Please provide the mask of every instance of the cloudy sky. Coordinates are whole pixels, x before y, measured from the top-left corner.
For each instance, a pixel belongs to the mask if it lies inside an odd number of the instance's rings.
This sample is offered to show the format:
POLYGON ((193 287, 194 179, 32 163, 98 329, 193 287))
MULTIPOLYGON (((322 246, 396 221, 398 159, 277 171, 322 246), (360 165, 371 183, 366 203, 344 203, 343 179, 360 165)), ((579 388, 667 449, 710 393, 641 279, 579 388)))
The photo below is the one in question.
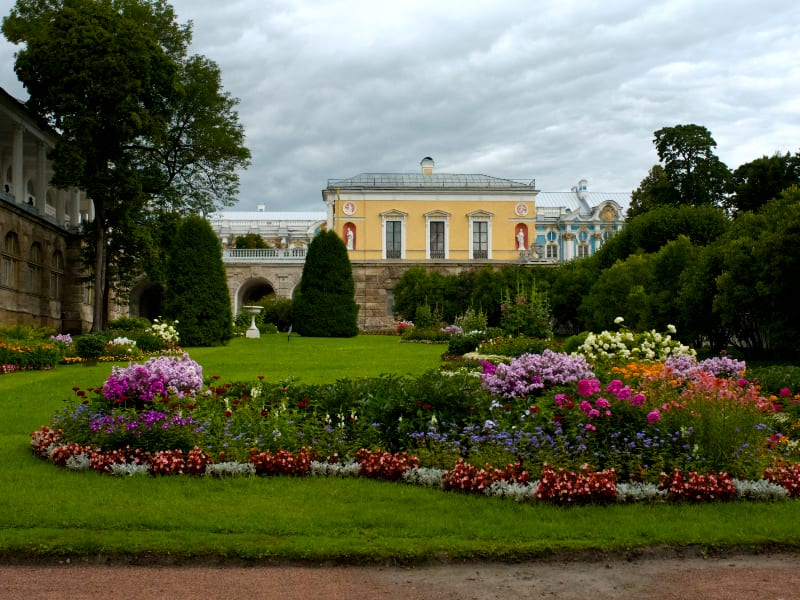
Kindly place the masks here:
MULTIPOLYGON (((717 142, 717 155, 731 168, 767 154, 800 150, 800 3, 795 0, 608 0, 494 0, 172 0, 180 21, 194 21, 193 53, 203 54, 220 64, 226 91, 240 99, 239 112, 253 158, 251 167, 242 174, 238 210, 254 210, 262 202, 271 210, 325 210, 320 195, 328 179, 349 177, 364 172, 418 172, 421 158, 432 155, 438 172, 467 173, 536 180, 538 190, 565 191, 586 177, 591 191, 631 192, 658 160, 652 142, 655 129, 690 122, 708 127, 717 142)), ((0 42, 0 86, 23 100, 26 95, 13 73, 13 46, 0 42)), ((7 14, 14 2, 0 0, 0 13, 7 14)))

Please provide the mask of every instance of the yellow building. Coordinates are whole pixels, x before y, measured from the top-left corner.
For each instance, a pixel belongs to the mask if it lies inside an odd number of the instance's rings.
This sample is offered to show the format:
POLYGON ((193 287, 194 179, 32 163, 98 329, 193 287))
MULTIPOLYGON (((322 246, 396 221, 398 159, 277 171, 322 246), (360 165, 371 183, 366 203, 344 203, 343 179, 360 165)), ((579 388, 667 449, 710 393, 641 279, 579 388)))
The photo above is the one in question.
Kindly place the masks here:
POLYGON ((419 173, 366 173, 347 179, 330 180, 322 193, 327 209, 327 226, 338 233, 346 243, 351 261, 398 260, 412 262, 433 261, 556 262, 593 253, 611 233, 622 226, 623 208, 611 195, 596 206, 589 206, 585 180, 574 189, 571 196, 543 197, 543 207, 537 206, 541 197, 534 180, 526 181, 497 178, 485 175, 434 173, 434 160, 425 156, 419 173))

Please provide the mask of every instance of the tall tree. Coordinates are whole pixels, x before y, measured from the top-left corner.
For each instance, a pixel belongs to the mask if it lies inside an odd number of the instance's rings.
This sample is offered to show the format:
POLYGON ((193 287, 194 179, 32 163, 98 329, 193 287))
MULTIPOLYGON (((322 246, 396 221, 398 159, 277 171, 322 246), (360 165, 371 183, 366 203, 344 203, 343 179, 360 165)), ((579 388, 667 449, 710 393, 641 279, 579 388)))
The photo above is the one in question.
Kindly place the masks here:
POLYGON ((323 231, 314 238, 309 246, 298 293, 294 300, 292 310, 295 330, 302 335, 312 337, 352 337, 358 334, 357 318, 359 307, 354 299, 355 287, 350 263, 345 244, 334 231, 323 231))
POLYGON ((181 222, 174 237, 167 262, 167 284, 164 296, 164 315, 178 321, 177 327, 182 344, 189 346, 214 346, 226 343, 232 336, 232 313, 220 243, 207 220, 199 216, 189 216, 181 222))
POLYGON ((246 165, 250 154, 242 147, 243 135, 233 108, 236 103, 220 91, 218 68, 200 57, 185 58, 191 35, 190 26, 178 24, 172 7, 163 0, 19 0, 3 22, 2 31, 10 42, 24 45, 16 54, 15 72, 30 94, 27 106, 61 134, 50 156, 53 162, 53 185, 63 188, 75 186, 85 191, 94 203, 95 215, 87 245, 93 253, 94 331, 102 330, 110 285, 108 259, 118 253, 114 234, 159 199, 163 207, 182 212, 210 212, 215 203, 231 204, 238 180, 235 170, 246 165))
POLYGON ((627 212, 629 217, 636 216, 656 206, 670 205, 675 206, 685 205, 698 206, 707 205, 722 206, 730 188, 730 169, 713 153, 716 143, 708 130, 702 126, 690 124, 663 128, 654 132, 654 142, 663 171, 654 167, 648 176, 633 193, 631 209, 627 212))
POLYGON ((756 211, 769 201, 779 197, 782 191, 800 183, 800 154, 792 154, 788 152, 784 155, 777 153, 770 157, 764 156, 744 164, 737 168, 733 173, 733 194, 729 200, 729 207, 731 211, 756 211))

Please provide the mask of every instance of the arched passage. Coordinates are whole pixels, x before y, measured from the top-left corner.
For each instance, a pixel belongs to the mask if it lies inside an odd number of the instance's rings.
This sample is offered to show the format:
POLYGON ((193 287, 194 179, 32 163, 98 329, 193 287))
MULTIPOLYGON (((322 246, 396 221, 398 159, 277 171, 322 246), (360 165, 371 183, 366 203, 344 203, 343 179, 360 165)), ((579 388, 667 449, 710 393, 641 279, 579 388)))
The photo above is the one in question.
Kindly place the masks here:
POLYGON ((163 287, 160 283, 150 282, 143 282, 133 287, 129 301, 129 316, 134 317, 145 317, 152 321, 162 316, 162 303, 163 287))
POLYGON ((275 290, 272 284, 267 280, 263 278, 253 278, 244 282, 239 289, 237 294, 236 311, 238 312, 241 306, 251 304, 257 302, 263 298, 270 295, 275 294, 275 290))

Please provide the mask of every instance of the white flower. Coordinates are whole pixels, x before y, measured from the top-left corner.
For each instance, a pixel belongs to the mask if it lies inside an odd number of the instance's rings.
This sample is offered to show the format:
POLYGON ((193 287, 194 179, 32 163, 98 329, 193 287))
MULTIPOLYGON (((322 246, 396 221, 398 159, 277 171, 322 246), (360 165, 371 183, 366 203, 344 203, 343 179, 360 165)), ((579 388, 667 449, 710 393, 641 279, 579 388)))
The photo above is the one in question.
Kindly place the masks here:
POLYGON ((667 331, 672 334, 676 333, 676 328, 674 325, 670 324, 668 324, 667 327, 667 331))
POLYGON ((624 323, 624 318, 621 316, 619 316, 614 319, 614 323, 617 324, 621 324, 623 321, 624 323))

